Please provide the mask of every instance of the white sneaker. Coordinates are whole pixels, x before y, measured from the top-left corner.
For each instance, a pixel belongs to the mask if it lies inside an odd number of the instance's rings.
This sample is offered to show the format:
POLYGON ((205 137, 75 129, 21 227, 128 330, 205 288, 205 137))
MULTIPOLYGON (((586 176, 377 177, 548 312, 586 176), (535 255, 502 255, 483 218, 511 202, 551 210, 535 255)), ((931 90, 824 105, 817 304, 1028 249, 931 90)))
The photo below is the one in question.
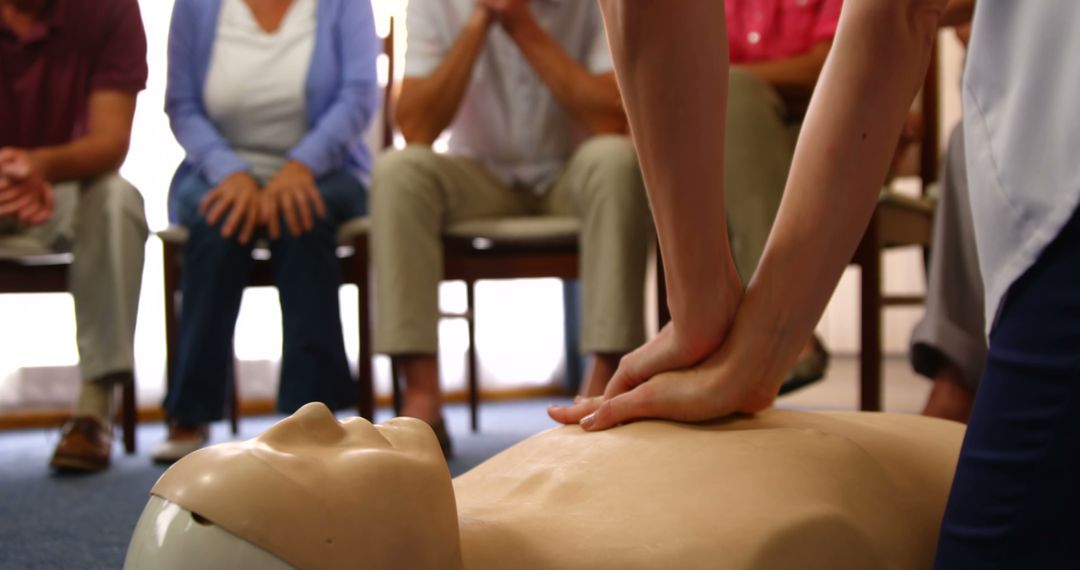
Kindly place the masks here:
POLYGON ((192 427, 184 426, 182 427, 178 424, 171 424, 167 438, 156 446, 151 454, 153 461, 157 463, 168 464, 174 463, 188 454, 201 448, 207 444, 209 431, 207 424, 202 424, 192 427))

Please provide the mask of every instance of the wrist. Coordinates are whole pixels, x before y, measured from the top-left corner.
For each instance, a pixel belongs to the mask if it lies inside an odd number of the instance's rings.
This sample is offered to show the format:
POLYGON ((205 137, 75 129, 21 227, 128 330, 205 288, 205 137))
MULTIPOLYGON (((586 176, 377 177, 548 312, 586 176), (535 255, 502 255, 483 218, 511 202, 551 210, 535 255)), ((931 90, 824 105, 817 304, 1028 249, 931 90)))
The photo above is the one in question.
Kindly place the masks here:
POLYGON ((38 177, 47 182, 53 182, 53 166, 51 161, 51 157, 47 149, 37 149, 26 152, 26 155, 29 165, 29 177, 38 177))
POLYGON ((466 25, 467 28, 478 29, 485 31, 487 31, 493 22, 494 18, 492 11, 484 5, 477 4, 471 16, 466 25))

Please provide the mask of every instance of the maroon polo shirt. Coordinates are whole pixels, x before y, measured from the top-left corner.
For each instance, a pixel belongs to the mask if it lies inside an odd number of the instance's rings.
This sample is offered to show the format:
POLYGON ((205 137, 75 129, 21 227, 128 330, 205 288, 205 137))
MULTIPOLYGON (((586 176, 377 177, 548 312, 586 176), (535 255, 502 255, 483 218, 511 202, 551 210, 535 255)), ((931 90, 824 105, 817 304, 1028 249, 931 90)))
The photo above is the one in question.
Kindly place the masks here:
POLYGON ((86 133, 89 96, 96 91, 120 91, 135 94, 145 88, 147 76, 146 40, 137 0, 53 0, 28 37, 20 39, 0 18, 0 147, 33 148, 63 144, 86 133))

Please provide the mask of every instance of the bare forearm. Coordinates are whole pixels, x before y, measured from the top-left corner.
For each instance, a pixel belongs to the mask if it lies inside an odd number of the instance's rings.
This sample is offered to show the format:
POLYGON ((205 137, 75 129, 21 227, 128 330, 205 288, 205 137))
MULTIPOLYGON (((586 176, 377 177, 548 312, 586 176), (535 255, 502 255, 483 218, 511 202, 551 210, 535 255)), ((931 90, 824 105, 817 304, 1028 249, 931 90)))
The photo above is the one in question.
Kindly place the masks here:
POLYGON ((729 248, 722 188, 728 56, 723 2, 708 0, 683 0, 676 9, 664 2, 637 2, 633 0, 601 0, 619 82, 657 226, 674 323, 693 321, 700 305, 733 292, 730 283, 738 281, 729 248))
POLYGON ((31 160, 44 178, 50 182, 60 182, 88 179, 118 169, 124 161, 129 146, 131 129, 135 110, 136 96, 130 93, 109 91, 91 93, 89 105, 87 134, 62 145, 34 149, 30 154, 31 160))
POLYGON ((475 62, 485 42, 491 23, 491 18, 486 10, 477 8, 473 15, 445 58, 436 70, 426 78, 407 78, 403 84, 395 118, 403 135, 409 143, 431 144, 452 121, 459 108, 469 84, 475 62))
POLYGON ((840 31, 805 120, 780 210, 758 270, 749 284, 737 322, 745 313, 747 320, 780 327, 770 332, 782 345, 779 362, 793 357, 816 323, 860 239, 876 205, 878 194, 910 104, 925 74, 943 0, 864 0, 845 4, 840 31))
POLYGON ((117 137, 112 138, 87 136, 61 146, 39 148, 30 152, 31 159, 38 165, 45 179, 54 183, 76 180, 90 179, 104 173, 118 170, 125 158, 128 148, 128 139, 117 137))
POLYGON ((503 25, 530 64, 549 88, 557 100, 583 125, 592 133, 621 133, 626 131, 626 120, 617 83, 611 74, 592 74, 567 54, 539 25, 526 8, 517 16, 504 18, 503 25))

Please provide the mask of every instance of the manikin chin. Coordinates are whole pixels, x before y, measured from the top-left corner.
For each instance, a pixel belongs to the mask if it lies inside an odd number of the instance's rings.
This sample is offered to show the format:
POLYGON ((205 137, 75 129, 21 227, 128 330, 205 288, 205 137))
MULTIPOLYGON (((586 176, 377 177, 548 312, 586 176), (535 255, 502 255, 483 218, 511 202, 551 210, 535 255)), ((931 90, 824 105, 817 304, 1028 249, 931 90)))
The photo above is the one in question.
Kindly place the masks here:
POLYGON ((125 568, 170 570, 183 568, 442 569, 690 568, 759 569, 929 569, 963 431, 960 424, 920 417, 853 413, 806 413, 770 410, 754 416, 693 425, 656 421, 638 422, 600 433, 586 433, 575 426, 560 427, 527 439, 452 481, 434 433, 421 421, 401 417, 376 426, 359 417, 339 422, 325 406, 311 403, 251 441, 215 445, 187 456, 168 470, 155 485, 129 545, 125 568))

